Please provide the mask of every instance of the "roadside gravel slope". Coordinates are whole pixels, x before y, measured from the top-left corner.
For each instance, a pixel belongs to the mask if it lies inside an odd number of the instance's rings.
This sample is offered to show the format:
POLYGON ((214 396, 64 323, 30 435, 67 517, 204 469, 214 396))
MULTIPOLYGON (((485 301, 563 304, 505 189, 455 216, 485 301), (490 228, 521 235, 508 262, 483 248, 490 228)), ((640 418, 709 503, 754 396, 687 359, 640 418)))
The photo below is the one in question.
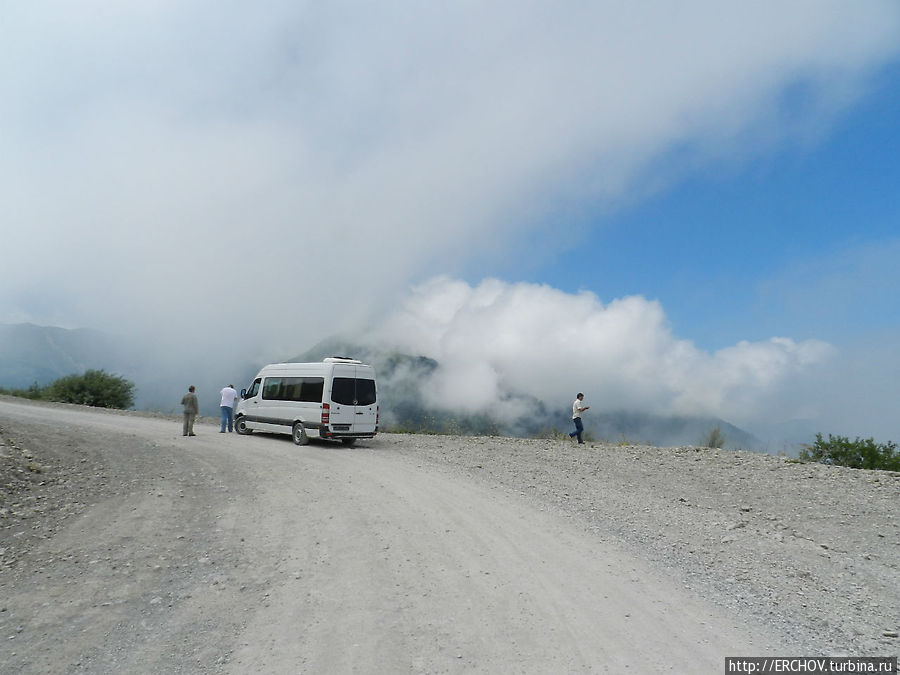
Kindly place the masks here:
POLYGON ((771 455, 692 447, 661 448, 629 445, 573 444, 558 441, 488 438, 417 437, 412 441, 390 439, 400 451, 517 494, 539 507, 557 511, 605 541, 614 541, 661 570, 675 582, 738 614, 749 613, 784 632, 795 653, 839 655, 896 655, 900 646, 896 633, 900 627, 900 474, 799 463, 771 455))
POLYGON ((777 654, 896 655, 900 610, 898 506, 900 475, 793 463, 769 456, 691 448, 654 448, 515 439, 384 435, 353 450, 319 443, 297 448, 285 437, 220 435, 212 424, 198 424, 198 438, 181 438, 179 419, 32 403, 0 396, 0 673, 594 672, 721 672, 725 656, 777 654))

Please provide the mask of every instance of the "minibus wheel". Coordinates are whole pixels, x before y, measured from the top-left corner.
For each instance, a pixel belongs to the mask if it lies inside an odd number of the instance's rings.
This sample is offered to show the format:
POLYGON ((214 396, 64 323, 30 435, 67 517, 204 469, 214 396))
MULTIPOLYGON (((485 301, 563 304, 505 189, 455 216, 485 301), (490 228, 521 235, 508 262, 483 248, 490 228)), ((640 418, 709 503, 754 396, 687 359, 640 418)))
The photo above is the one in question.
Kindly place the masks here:
POLYGON ((235 420, 234 425, 235 430, 238 434, 247 435, 251 434, 253 429, 249 429, 246 425, 245 417, 242 415, 235 420))
POLYGON ((292 435, 293 440, 295 444, 300 445, 304 445, 308 444, 309 440, 302 423, 297 421, 293 426, 292 435))

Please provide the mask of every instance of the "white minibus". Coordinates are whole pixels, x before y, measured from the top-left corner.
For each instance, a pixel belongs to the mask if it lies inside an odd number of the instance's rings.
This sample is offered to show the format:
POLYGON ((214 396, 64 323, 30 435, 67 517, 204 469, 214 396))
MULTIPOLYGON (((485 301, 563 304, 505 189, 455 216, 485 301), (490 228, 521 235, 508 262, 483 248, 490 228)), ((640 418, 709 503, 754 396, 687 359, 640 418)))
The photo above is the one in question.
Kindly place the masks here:
POLYGON ((235 413, 235 430, 242 435, 255 431, 290 434, 297 445, 305 445, 310 438, 317 438, 342 441, 345 445, 353 445, 357 439, 372 439, 378 431, 379 412, 374 368, 358 360, 342 357, 329 357, 320 362, 271 364, 262 368, 248 388, 243 390, 235 413))

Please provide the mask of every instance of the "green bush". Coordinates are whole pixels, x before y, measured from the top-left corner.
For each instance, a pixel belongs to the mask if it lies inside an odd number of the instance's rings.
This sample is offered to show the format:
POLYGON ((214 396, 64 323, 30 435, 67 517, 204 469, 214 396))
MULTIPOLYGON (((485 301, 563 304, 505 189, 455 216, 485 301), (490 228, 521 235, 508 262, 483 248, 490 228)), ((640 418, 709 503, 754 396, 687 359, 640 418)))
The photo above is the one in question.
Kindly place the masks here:
POLYGON ((66 376, 55 381, 46 387, 42 395, 48 400, 98 407, 124 409, 132 406, 134 399, 134 384, 124 378, 109 374, 102 370, 88 370, 83 374, 66 376))
POLYGON ((853 442, 847 437, 828 435, 828 441, 824 440, 822 434, 818 432, 814 445, 804 445, 799 454, 799 459, 807 462, 811 461, 831 465, 837 465, 861 469, 876 469, 896 471, 900 471, 900 453, 896 452, 897 444, 889 441, 883 444, 876 444, 873 438, 863 439, 857 437, 853 442))

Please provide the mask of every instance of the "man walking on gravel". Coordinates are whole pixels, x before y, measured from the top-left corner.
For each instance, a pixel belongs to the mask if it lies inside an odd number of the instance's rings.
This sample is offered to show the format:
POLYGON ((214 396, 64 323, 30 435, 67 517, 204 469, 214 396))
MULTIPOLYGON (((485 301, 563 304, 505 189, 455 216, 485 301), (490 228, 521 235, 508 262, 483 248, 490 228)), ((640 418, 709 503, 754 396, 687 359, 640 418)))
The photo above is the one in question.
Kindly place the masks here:
POLYGON ((572 407, 572 415, 575 426, 575 431, 569 434, 570 437, 577 437, 578 443, 581 444, 583 443, 582 437, 583 427, 581 416, 583 412, 589 409, 589 407, 583 404, 584 393, 578 393, 572 407))
POLYGON ((181 403, 184 408, 183 436, 195 436, 193 429, 195 419, 199 411, 198 400, 195 393, 195 388, 192 384, 189 388, 188 393, 183 396, 181 403))

